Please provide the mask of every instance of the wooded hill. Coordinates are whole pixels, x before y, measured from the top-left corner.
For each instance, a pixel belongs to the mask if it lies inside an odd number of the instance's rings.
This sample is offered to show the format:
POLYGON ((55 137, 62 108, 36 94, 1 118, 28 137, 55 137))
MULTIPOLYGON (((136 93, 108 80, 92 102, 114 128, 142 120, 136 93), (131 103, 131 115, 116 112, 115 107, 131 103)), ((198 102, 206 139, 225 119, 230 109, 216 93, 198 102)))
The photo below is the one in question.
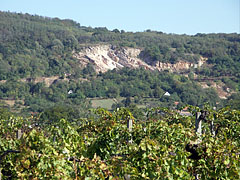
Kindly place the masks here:
MULTIPOLYGON (((148 30, 144 32, 126 32, 122 30, 115 29, 111 31, 104 27, 95 28, 85 27, 71 20, 63 20, 27 14, 4 12, 0 12, 0 99, 3 100, 1 106, 7 106, 6 101, 14 101, 16 112, 41 112, 50 107, 67 106, 82 112, 91 106, 88 98, 109 98, 128 97, 132 103, 141 104, 144 98, 155 98, 157 105, 162 105, 172 107, 174 102, 178 102, 179 106, 184 104, 199 105, 209 102, 212 106, 230 104, 239 109, 240 67, 240 34, 197 34, 193 36, 170 34, 148 30), (83 66, 78 59, 73 56, 73 52, 80 52, 85 48, 101 44, 111 45, 117 48, 128 47, 142 49, 139 58, 150 66, 159 62, 173 64, 181 61, 193 63, 197 63, 200 57, 207 59, 206 63, 199 68, 190 68, 184 72, 172 72, 168 70, 160 72, 142 69, 132 69, 124 68, 120 70, 113 70, 106 73, 95 73, 95 64, 90 63, 83 66), (228 93, 228 99, 221 100, 215 89, 210 87, 213 81, 228 93), (200 79, 211 88, 202 89, 200 79), (172 95, 168 97, 163 96, 166 91, 172 95), (43 79, 50 78, 49 84, 43 79)), ((127 105, 120 101, 116 106, 127 105)))

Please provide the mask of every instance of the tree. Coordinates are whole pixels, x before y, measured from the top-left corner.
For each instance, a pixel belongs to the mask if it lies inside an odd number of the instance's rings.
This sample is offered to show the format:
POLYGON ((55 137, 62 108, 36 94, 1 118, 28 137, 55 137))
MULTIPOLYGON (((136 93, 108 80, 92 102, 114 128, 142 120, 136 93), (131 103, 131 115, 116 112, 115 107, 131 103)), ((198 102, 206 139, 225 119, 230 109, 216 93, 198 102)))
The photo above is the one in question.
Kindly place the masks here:
POLYGON ((66 106, 55 106, 48 109, 47 109, 41 114, 40 119, 41 123, 48 123, 52 124, 53 123, 57 123, 60 119, 64 119, 69 121, 73 121, 74 119, 78 117, 78 113, 77 109, 73 109, 72 107, 66 106))
POLYGON ((124 103, 125 107, 129 107, 131 103, 131 98, 128 96, 124 101, 124 103))
POLYGON ((155 98, 159 98, 163 96, 162 95, 164 94, 164 92, 160 87, 156 87, 153 92, 153 94, 155 98))
POLYGON ((88 75, 92 76, 96 75, 96 72, 93 65, 90 63, 88 63, 86 67, 82 70, 82 72, 84 76, 88 75))
POLYGON ((107 92, 106 93, 108 97, 113 98, 117 98, 115 97, 119 96, 120 91, 118 87, 114 86, 110 88, 109 88, 107 92))
POLYGON ((64 45, 62 43, 59 39, 54 39, 52 43, 51 48, 55 53, 62 53, 63 49, 64 49, 64 45))
POLYGON ((113 29, 112 32, 116 33, 120 33, 121 32, 117 29, 113 29))

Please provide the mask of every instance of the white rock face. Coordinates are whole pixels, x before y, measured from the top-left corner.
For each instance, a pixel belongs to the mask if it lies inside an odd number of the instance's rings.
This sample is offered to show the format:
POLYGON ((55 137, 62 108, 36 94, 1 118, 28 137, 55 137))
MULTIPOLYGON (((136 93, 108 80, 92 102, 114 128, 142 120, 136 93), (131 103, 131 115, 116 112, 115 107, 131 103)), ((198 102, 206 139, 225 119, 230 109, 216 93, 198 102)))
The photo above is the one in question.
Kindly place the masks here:
POLYGON ((153 70, 154 68, 149 65, 138 58, 138 54, 139 55, 141 51, 140 49, 130 48, 122 48, 118 49, 110 45, 97 45, 99 46, 94 46, 88 47, 84 49, 80 52, 78 53, 74 53, 73 56, 74 57, 80 60, 80 63, 84 66, 88 64, 88 63, 92 63, 95 65, 97 73, 98 72, 105 72, 109 70, 118 69, 125 67, 135 68, 144 67, 144 68, 153 70))
POLYGON ((94 46, 90 46, 85 48, 80 52, 76 53, 77 52, 73 52, 73 57, 77 58, 82 66, 86 66, 89 63, 95 64, 96 72, 103 72, 103 73, 109 70, 118 69, 125 67, 134 68, 138 68, 142 67, 146 69, 153 70, 157 70, 161 71, 165 70, 169 70, 173 72, 190 69, 189 68, 197 66, 198 67, 202 66, 205 61, 201 58, 198 63, 199 64, 193 64, 189 62, 181 61, 180 61, 175 64, 158 62, 154 65, 152 66, 146 63, 139 58, 139 55, 142 49, 125 47, 117 48, 111 45, 98 45, 94 46))

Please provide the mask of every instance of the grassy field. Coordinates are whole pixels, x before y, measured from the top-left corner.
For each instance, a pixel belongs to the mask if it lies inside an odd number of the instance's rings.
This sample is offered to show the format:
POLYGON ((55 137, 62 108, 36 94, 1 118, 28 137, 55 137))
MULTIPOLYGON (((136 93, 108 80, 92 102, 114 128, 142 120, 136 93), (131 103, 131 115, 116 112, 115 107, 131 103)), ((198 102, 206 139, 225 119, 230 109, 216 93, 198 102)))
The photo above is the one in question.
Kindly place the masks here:
MULTIPOLYGON (((125 99, 126 98, 120 97, 118 98, 93 98, 91 99, 91 103, 93 108, 100 108, 98 107, 104 108, 110 110, 112 110, 112 106, 114 103, 118 103, 125 99)), ((132 103, 136 104, 138 108, 155 107, 159 106, 157 104, 159 103, 159 99, 157 98, 143 98, 141 102, 139 103, 134 103, 132 98, 132 103)))
POLYGON ((114 98, 109 98, 107 99, 93 99, 91 100, 92 106, 93 108, 97 108, 99 107, 104 108, 110 110, 112 109, 112 106, 113 104, 118 102, 118 100, 114 98))

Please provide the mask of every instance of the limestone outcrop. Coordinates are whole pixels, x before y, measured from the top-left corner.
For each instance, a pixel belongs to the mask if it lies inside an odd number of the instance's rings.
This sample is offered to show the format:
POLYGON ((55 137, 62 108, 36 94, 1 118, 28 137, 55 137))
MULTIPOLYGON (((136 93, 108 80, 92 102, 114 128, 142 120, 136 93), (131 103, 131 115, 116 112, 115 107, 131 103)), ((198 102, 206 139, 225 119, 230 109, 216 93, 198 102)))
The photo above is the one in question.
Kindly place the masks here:
POLYGON ((83 67, 87 65, 88 63, 92 63, 94 65, 96 72, 103 72, 103 73, 109 70, 118 69, 125 67, 134 68, 140 68, 140 67, 151 70, 160 70, 158 71, 168 70, 172 72, 181 71, 187 70, 188 69, 192 67, 195 68, 202 66, 205 61, 203 58, 200 58, 198 63, 196 64, 184 61, 180 61, 174 64, 168 63, 158 62, 157 61, 155 65, 150 65, 145 62, 139 58, 140 52, 141 54, 141 49, 137 48, 124 47, 118 48, 114 46, 110 45, 97 45, 93 46, 89 46, 84 48, 79 52, 73 52, 73 57, 78 59, 80 63, 83 67))

